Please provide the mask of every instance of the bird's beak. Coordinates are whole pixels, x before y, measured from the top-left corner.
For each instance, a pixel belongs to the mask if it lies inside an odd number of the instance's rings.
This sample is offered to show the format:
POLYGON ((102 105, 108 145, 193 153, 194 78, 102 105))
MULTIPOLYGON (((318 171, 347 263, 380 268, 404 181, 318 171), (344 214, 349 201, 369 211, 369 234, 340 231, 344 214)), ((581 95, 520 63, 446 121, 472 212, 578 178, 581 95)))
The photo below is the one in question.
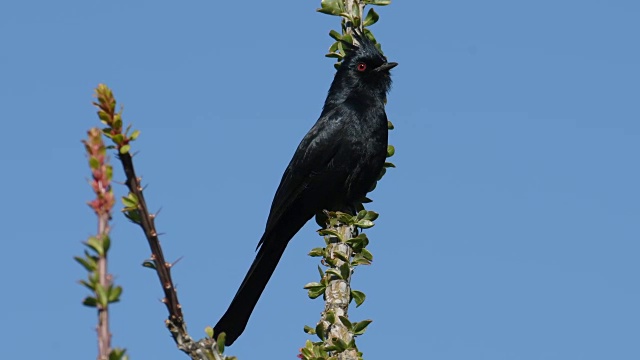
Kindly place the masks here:
POLYGON ((394 62, 387 62, 389 63, 385 63, 376 68, 375 70, 379 72, 382 71, 388 71, 390 70, 398 65, 398 63, 394 62))

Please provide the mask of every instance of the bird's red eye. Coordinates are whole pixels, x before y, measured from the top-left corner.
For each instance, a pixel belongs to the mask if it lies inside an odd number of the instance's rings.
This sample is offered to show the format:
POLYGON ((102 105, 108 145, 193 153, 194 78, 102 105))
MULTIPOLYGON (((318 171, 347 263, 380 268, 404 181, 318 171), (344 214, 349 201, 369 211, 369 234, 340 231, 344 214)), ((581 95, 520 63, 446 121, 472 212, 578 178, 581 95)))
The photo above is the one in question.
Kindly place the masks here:
POLYGON ((358 63, 357 66, 357 70, 361 72, 365 71, 367 67, 368 66, 364 63, 358 63))

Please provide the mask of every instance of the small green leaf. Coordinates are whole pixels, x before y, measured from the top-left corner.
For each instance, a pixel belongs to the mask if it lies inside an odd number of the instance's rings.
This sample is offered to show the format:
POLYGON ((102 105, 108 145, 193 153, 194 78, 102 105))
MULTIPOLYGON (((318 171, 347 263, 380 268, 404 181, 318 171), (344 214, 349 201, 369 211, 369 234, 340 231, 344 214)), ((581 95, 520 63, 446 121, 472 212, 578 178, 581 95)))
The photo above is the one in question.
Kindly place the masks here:
POLYGON ((344 11, 344 8, 342 0, 322 0, 321 3, 321 8, 316 10, 316 11, 330 15, 336 15, 336 16, 340 14, 344 11))
POLYGON ((101 307, 106 308, 108 305, 108 298, 106 290, 101 284, 96 284, 95 289, 97 296, 98 302, 101 307))
POLYGON ((86 243, 85 241, 85 245, 86 245, 96 252, 99 256, 103 256, 104 254, 104 250, 102 242, 95 237, 90 237, 86 243))
POLYGON ((320 283, 314 282, 305 285, 304 288, 308 290, 308 296, 312 299, 314 299, 325 293, 326 286, 320 283))
POLYGON ((340 270, 341 278, 346 280, 347 278, 348 280, 351 274, 351 268, 348 262, 346 262, 340 266, 340 270))
POLYGON ((385 168, 396 168, 395 164, 394 164, 390 162, 385 162, 384 165, 385 168))
POLYGON ((324 256, 325 250, 325 248, 318 247, 313 249, 308 253, 309 256, 314 257, 319 257, 324 256))
POLYGON ((129 138, 131 141, 135 140, 139 137, 140 133, 140 130, 135 130, 129 137, 129 138))
POLYGON ((367 229, 373 227, 375 224, 370 220, 363 220, 365 219, 358 221, 355 225, 360 228, 363 229, 367 229))
POLYGON ((123 290, 121 286, 117 286, 113 288, 112 287, 109 291, 108 298, 109 303, 114 303, 119 301, 123 290))
POLYGON ((338 32, 334 30, 331 30, 329 33, 330 37, 331 37, 337 41, 339 41, 342 37, 342 35, 338 32))
POLYGON ((373 255, 366 249, 362 249, 361 255, 362 254, 364 258, 370 261, 374 260, 373 259, 373 255))
POLYGON ((157 268, 155 262, 152 260, 147 260, 143 262, 142 265, 144 267, 156 270, 157 268))
POLYGON ((353 331, 354 335, 362 335, 365 331, 367 327, 372 321, 373 320, 364 320, 353 324, 353 331))
POLYGON ((112 140, 115 143, 119 145, 123 143, 124 139, 124 135, 122 134, 115 134, 117 135, 113 135, 112 140))
POLYGON ((304 332, 311 335, 315 335, 316 334, 316 330, 313 328, 307 325, 305 325, 304 328, 304 332))
POLYGON ((355 255, 351 263, 353 267, 354 266, 365 265, 370 265, 371 263, 371 261, 365 258, 362 253, 359 253, 355 255))
POLYGON ((340 279, 345 280, 346 278, 342 276, 342 274, 340 271, 340 270, 333 268, 326 270, 326 273, 334 276, 340 279))
POLYGON ((113 348, 109 354, 109 360, 129 360, 128 356, 124 355, 126 354, 126 349, 117 348, 113 348))
POLYGON ((342 339, 336 338, 332 338, 332 343, 333 341, 334 346, 336 346, 340 352, 342 352, 348 349, 348 344, 344 341, 342 339))
POLYGON ((74 259, 83 266, 86 270, 91 272, 96 270, 97 269, 97 265, 93 259, 89 258, 83 258, 75 255, 74 259))
POLYGON ((315 331, 314 331, 320 340, 324 341, 326 337, 326 330, 325 326, 323 322, 319 322, 316 326, 315 331))
POLYGON ((100 167, 100 163, 99 160, 93 157, 92 156, 89 160, 89 164, 91 169, 95 170, 99 168, 100 167))
POLYGON ((353 299, 356 303, 356 307, 358 307, 363 304, 366 298, 366 296, 363 292, 355 290, 351 290, 351 299, 353 299))
POLYGON ((105 254, 107 253, 110 248, 111 243, 110 238, 108 235, 105 235, 102 241, 103 249, 105 254))
POLYGON ((342 38, 341 40, 342 42, 347 44, 352 45, 354 44, 353 37, 349 34, 345 34, 342 38))
POLYGON ((388 130, 393 130, 394 128, 394 126, 392 122, 390 121, 388 121, 388 130))
POLYGON ((321 229, 323 230, 319 230, 318 233, 323 236, 330 235, 328 236, 333 236, 337 237, 340 241, 340 242, 344 242, 342 235, 338 231, 331 229, 321 229))
POLYGON ((344 326, 350 331, 352 330, 353 326, 353 324, 344 316, 339 316, 339 319, 344 326))
POLYGON ((83 305, 90 307, 95 307, 97 306, 97 302, 96 298, 92 297, 86 297, 83 301, 83 305))
POLYGON ((335 318, 335 313, 332 311, 328 311, 325 317, 327 321, 331 324, 334 324, 336 319, 335 318))
POLYGON ((129 152, 130 150, 130 145, 128 144, 123 146, 120 149, 120 154, 125 154, 129 152))
POLYGON ((340 59, 344 58, 344 56, 338 53, 332 52, 325 54, 325 57, 330 58, 335 58, 340 59))
POLYGON ((343 261, 348 262, 349 260, 346 254, 342 252, 338 251, 333 251, 332 253, 334 257, 335 257, 343 261))
POLYGON ((374 221, 379 217, 379 214, 377 212, 373 211, 367 211, 365 216, 364 217, 365 220, 369 220, 374 221))
POLYGON ((210 326, 206 326, 204 330, 205 330, 205 334, 206 334, 208 338, 213 338, 214 334, 214 329, 210 326))
POLYGON ((364 3, 367 4, 381 6, 385 6, 390 4, 391 2, 391 0, 364 0, 364 3))
POLYGON ((219 334, 217 340, 217 349, 220 354, 222 354, 224 351, 225 345, 226 333, 223 332, 219 334))
POLYGON ((126 208, 137 208, 138 202, 136 195, 132 193, 129 193, 126 197, 122 197, 122 202, 126 208))
POLYGON ((388 145, 387 153, 387 157, 392 157, 395 153, 395 149, 393 145, 388 145))
POLYGON ((379 15, 375 12, 373 8, 370 8, 366 16, 363 26, 365 27, 370 26, 376 23, 379 19, 379 15))

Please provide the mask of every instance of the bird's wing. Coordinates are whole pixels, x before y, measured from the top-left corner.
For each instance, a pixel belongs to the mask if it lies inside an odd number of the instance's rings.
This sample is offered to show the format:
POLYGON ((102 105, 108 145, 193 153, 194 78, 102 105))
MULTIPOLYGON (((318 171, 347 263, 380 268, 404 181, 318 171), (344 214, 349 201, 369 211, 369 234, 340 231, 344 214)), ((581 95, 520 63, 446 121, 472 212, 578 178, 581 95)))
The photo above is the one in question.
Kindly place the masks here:
MULTIPOLYGON (((345 114, 341 114, 339 110, 335 109, 321 117, 305 136, 302 140, 283 175, 279 186, 274 197, 267 223, 265 233, 269 232, 278 224, 281 217, 294 206, 299 206, 299 200, 303 200, 306 189, 313 188, 315 184, 319 184, 330 179, 326 179, 332 161, 342 142, 345 114)), ((262 244, 264 237, 258 245, 262 244)))

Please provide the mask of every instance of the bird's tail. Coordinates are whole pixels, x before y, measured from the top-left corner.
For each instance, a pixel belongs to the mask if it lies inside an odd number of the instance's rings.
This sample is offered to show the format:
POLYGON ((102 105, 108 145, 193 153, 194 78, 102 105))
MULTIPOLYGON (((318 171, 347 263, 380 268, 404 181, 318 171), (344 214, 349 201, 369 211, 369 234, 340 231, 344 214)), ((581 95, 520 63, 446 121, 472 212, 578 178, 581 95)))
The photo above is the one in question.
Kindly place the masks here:
POLYGON ((251 314, 285 250, 288 241, 272 241, 263 237, 264 242, 261 240, 262 245, 240 287, 229 307, 225 313, 215 326, 214 331, 215 337, 222 332, 226 333, 225 345, 229 346, 241 335, 247 324, 251 314))

